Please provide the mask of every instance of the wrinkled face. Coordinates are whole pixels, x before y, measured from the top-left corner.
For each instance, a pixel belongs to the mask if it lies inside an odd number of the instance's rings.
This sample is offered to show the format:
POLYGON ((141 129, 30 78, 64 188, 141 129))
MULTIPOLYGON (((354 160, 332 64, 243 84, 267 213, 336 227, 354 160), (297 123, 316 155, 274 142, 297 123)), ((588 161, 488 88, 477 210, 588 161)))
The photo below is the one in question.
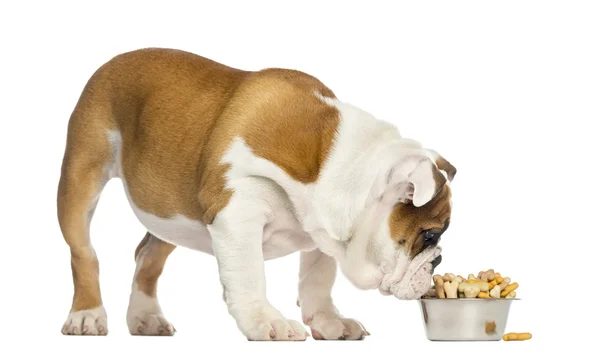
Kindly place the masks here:
POLYGON ((423 252, 426 248, 438 245, 442 235, 449 226, 451 215, 451 191, 449 185, 444 185, 441 190, 433 199, 423 206, 416 207, 410 203, 397 203, 393 208, 388 218, 389 232, 389 237, 397 248, 405 254, 409 260, 414 259, 418 254, 423 252))
POLYGON ((416 299, 426 293, 431 281, 434 269, 441 261, 441 249, 439 245, 443 234, 449 227, 451 216, 451 192, 449 184, 444 184, 437 194, 428 202, 422 206, 418 207, 411 202, 399 202, 393 206, 377 235, 370 238, 372 246, 380 246, 379 254, 375 254, 370 257, 379 267, 383 274, 381 278, 379 289, 381 293, 387 295, 391 294, 400 299, 416 299))
POLYGON ((454 167, 442 159, 434 162, 417 158, 413 161, 407 161, 399 169, 399 174, 388 183, 381 197, 368 207, 357 223, 357 227, 346 251, 347 262, 342 268, 347 277, 358 287, 366 289, 378 288, 382 294, 395 296, 400 299, 416 299, 426 293, 429 288, 434 269, 441 261, 441 249, 439 245, 443 234, 449 227, 451 219, 451 191, 450 184, 456 172, 454 167))

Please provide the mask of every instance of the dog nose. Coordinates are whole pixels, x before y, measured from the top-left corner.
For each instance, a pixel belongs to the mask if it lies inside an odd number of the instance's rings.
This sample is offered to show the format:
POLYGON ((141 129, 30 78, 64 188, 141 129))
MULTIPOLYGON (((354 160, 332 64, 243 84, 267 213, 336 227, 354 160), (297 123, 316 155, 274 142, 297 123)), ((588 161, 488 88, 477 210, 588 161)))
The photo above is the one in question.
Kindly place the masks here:
POLYGON ((434 232, 430 231, 425 231, 424 236, 424 242, 425 246, 430 246, 438 244, 441 234, 439 233, 434 232))

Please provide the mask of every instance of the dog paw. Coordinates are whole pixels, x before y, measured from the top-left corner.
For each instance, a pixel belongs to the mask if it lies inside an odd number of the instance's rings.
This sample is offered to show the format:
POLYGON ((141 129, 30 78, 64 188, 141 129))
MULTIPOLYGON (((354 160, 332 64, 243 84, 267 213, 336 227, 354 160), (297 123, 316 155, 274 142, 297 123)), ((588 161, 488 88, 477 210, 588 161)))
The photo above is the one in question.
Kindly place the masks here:
POLYGON ((298 322, 294 320, 280 319, 270 320, 256 321, 255 325, 249 328, 243 328, 242 331, 249 341, 305 341, 309 335, 305 328, 298 322))
POLYGON ((259 303, 232 304, 228 306, 230 312, 235 319, 239 329, 249 341, 305 341, 309 335, 303 325, 296 321, 287 319, 276 309, 267 302, 259 303))
POLYGON ((62 328, 62 334, 67 335, 97 335, 95 336, 107 335, 108 331, 107 326, 107 317, 106 312, 103 306, 88 310, 82 310, 70 313, 62 328))
POLYGON ((176 330, 172 324, 161 314, 147 314, 140 316, 136 316, 127 320, 130 332, 133 335, 156 336, 173 336, 176 330))
POLYGON ((310 326, 312 335, 315 340, 361 340, 366 336, 370 335, 366 330, 361 323, 353 319, 322 313, 316 313, 310 318, 306 319, 305 323, 310 326))

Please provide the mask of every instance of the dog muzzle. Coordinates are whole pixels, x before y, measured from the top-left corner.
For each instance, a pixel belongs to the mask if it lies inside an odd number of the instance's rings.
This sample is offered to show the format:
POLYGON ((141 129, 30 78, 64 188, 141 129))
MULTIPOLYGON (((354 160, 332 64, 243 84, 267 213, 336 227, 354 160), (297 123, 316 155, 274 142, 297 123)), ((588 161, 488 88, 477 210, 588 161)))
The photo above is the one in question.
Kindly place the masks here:
POLYGON ((424 295, 429 289, 434 269, 441 263, 441 248, 437 246, 431 246, 419 254, 411 261, 408 260, 404 252, 400 252, 395 258, 395 267, 393 271, 384 274, 379 290, 384 295, 393 295, 397 298, 403 300, 410 300, 417 299, 424 295))

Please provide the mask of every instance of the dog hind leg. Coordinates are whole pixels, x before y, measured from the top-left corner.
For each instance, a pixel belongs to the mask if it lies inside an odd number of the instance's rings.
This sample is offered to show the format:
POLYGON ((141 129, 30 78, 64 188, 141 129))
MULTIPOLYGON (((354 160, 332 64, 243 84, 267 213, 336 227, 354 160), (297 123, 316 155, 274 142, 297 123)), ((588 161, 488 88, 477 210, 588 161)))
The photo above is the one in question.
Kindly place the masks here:
POLYGON ((176 247, 169 243, 162 241, 148 232, 136 249, 135 259, 136 263, 136 270, 132 286, 132 290, 127 315, 127 322, 131 335, 173 336, 175 329, 166 319, 163 314, 157 299, 157 283, 168 257, 176 247))
POLYGON ((71 309, 62 329, 62 334, 75 335, 106 335, 108 331, 106 314, 102 301, 99 282, 99 263, 90 239, 90 225, 100 194, 110 177, 108 169, 114 157, 108 133, 111 128, 110 121, 110 111, 107 106, 102 106, 103 102, 96 92, 87 87, 84 91, 71 116, 68 127, 66 147, 63 159, 57 195, 57 213, 61 232, 70 250, 72 275, 74 290, 71 309))

